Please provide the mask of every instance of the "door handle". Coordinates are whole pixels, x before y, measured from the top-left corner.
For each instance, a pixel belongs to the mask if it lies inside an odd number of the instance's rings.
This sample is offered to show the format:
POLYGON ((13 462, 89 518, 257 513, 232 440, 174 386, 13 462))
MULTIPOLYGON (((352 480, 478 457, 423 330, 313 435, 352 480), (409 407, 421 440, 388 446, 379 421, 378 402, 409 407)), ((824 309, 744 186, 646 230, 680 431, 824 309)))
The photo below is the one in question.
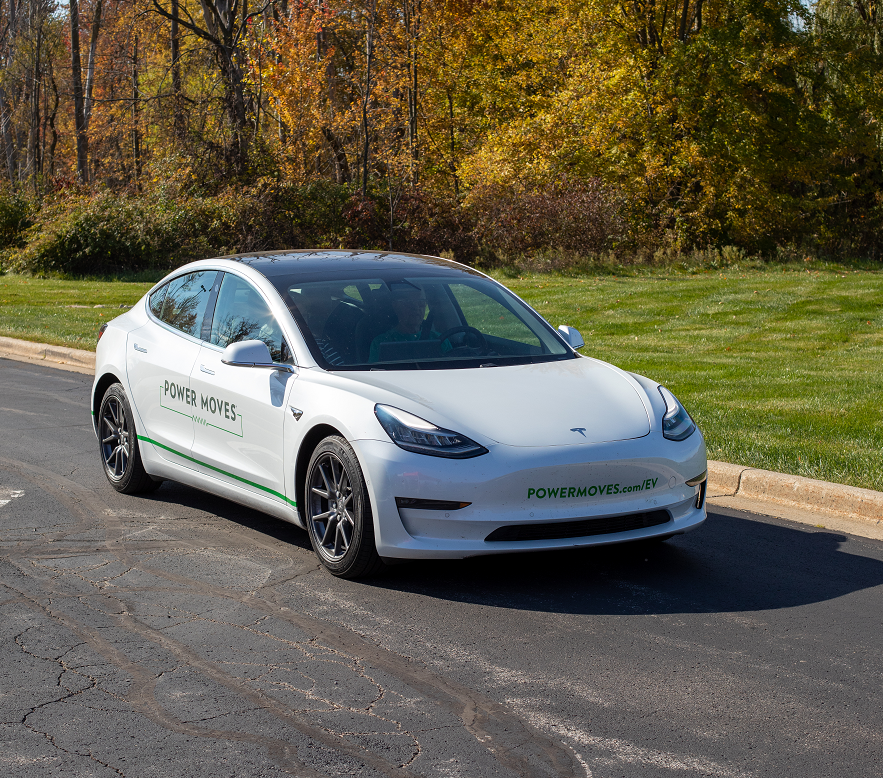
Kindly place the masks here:
POLYGON ((135 350, 143 353, 147 353, 147 349, 140 346, 136 343, 134 343, 134 348, 135 350))
POLYGON ((215 375, 215 371, 211 370, 207 368, 203 365, 201 363, 200 368, 201 371, 210 375, 215 375))

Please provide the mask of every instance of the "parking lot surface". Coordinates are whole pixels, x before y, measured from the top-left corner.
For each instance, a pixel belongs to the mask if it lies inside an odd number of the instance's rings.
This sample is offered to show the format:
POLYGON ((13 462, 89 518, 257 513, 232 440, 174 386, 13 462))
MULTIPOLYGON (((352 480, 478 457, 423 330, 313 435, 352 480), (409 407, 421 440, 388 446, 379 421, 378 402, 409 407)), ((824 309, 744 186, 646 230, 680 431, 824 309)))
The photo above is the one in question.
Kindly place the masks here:
POLYGON ((369 583, 337 580, 321 569, 302 530, 221 499, 169 482, 147 498, 118 495, 104 481, 88 411, 89 377, 0 359, 0 774, 12 776, 577 776, 637 778, 667 776, 881 776, 883 767, 883 543, 726 509, 714 509, 699 531, 659 545, 400 565, 369 583))

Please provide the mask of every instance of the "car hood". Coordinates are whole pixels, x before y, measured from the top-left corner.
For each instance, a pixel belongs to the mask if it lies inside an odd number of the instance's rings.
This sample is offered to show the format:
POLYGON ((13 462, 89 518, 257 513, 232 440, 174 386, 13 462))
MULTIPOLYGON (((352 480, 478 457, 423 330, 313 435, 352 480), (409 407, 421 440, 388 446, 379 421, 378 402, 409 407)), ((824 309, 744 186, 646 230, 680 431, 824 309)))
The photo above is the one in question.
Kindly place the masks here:
POLYGON ((421 416, 434 423, 443 425, 442 417, 449 420, 454 429, 465 434, 477 433, 499 443, 512 446, 557 446, 607 442, 643 437, 650 432, 650 419, 637 387, 622 371, 590 357, 544 363, 490 368, 440 370, 376 371, 359 375, 357 380, 398 395, 412 402, 401 405, 403 409, 421 416))

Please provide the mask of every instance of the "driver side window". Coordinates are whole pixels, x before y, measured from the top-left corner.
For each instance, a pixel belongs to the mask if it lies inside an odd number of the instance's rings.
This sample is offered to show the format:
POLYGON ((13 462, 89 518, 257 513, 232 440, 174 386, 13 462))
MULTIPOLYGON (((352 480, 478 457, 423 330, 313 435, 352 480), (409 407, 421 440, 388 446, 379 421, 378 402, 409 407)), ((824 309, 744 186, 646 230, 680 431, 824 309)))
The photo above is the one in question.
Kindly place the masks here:
POLYGON ((282 330, 260 293, 246 281, 230 273, 226 273, 220 287, 214 313, 210 338, 210 343, 224 348, 231 343, 247 340, 261 340, 267 345, 274 362, 293 364, 293 357, 283 335, 282 330))

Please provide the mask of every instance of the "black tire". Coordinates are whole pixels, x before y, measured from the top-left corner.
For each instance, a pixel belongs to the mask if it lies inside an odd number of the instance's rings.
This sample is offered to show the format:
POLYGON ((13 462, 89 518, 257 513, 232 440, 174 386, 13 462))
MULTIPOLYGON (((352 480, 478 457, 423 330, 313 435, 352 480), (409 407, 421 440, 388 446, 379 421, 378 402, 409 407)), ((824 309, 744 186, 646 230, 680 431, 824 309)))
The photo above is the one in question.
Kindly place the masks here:
POLYGON ((107 389, 101 402, 98 418, 99 448, 104 473, 113 489, 125 494, 135 494, 152 492, 161 485, 162 480, 155 480, 145 471, 142 463, 133 415, 123 387, 120 383, 114 383, 107 389))
POLYGON ((329 436, 321 441, 314 451, 308 465, 304 491, 304 516, 313 549, 324 567, 335 576, 350 579, 375 575, 385 567, 376 550, 372 512, 362 471, 353 449, 343 437, 329 436))

